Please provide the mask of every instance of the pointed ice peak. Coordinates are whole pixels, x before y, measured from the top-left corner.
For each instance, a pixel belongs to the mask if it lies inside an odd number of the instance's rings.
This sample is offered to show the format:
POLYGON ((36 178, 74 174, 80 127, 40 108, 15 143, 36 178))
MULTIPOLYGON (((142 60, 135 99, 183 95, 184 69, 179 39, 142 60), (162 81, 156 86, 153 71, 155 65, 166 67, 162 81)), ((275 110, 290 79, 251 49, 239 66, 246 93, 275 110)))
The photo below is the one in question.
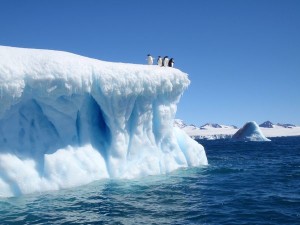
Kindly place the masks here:
POLYGON ((287 123, 277 123, 276 125, 269 121, 267 121, 259 125, 259 127, 268 128, 278 128, 276 127, 291 128, 296 127, 296 125, 287 123))
POLYGON ((187 126, 187 124, 185 124, 183 120, 179 119, 174 119, 174 127, 177 127, 182 129, 183 128, 187 126))
POLYGON ((259 125, 259 127, 270 128, 274 128, 274 124, 273 123, 269 121, 265 121, 265 122, 259 125))
POLYGON ((193 124, 187 125, 183 120, 179 119, 174 119, 174 127, 177 127, 181 129, 187 128, 190 129, 200 129, 199 127, 193 124))
POLYGON ((203 125, 199 128, 202 129, 212 129, 216 128, 231 129, 237 129, 237 126, 233 125, 222 125, 215 123, 207 123, 203 125))
POLYGON ((222 128, 222 126, 216 123, 207 123, 203 125, 199 128, 203 129, 204 127, 204 129, 207 128, 222 128))
POLYGON ((266 138, 255 121, 250 121, 252 122, 248 122, 240 129, 233 135, 232 139, 238 141, 270 141, 270 140, 266 138))

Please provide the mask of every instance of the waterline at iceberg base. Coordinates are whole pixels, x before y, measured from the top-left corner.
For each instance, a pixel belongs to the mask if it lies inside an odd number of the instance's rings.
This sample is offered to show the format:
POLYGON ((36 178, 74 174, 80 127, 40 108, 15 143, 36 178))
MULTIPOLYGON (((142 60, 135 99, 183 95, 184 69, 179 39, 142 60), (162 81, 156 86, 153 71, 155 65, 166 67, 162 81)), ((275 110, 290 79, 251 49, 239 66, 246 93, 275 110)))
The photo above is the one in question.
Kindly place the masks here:
POLYGON ((21 194, 66 188, 86 184, 95 180, 110 178, 123 178, 130 179, 149 175, 164 174, 182 167, 207 165, 207 158, 203 147, 189 137, 182 130, 172 127, 179 99, 190 82, 186 74, 174 68, 163 68, 155 66, 105 62, 65 52, 45 50, 27 49, 0 46, 0 186, 0 197, 16 196, 21 194))

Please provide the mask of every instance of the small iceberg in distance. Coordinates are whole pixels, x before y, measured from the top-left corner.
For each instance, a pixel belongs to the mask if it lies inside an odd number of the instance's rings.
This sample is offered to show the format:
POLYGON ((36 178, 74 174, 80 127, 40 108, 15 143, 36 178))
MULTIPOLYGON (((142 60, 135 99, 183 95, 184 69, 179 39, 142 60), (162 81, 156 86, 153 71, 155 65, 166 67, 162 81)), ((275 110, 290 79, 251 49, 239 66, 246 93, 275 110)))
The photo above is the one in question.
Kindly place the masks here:
POLYGON ((250 121, 252 122, 248 122, 241 128, 232 136, 232 140, 239 141, 271 141, 270 139, 266 138, 260 129, 258 125, 255 121, 250 121))

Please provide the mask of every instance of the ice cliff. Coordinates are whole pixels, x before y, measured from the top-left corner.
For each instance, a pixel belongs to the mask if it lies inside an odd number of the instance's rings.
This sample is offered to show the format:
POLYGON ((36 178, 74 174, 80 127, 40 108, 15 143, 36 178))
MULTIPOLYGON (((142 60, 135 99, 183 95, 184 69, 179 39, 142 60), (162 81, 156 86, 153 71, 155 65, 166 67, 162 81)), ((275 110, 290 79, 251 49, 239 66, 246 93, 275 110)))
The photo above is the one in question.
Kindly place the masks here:
POLYGON ((250 121, 252 122, 248 122, 241 128, 232 136, 232 140, 241 141, 270 141, 270 140, 266 138, 260 129, 258 125, 255 121, 250 121))
POLYGON ((148 175, 163 174, 182 167, 206 165, 207 160, 204 148, 190 138, 181 130, 173 127, 174 118, 180 97, 190 82, 186 74, 174 68, 163 68, 156 66, 140 65, 106 62, 60 51, 25 49, 0 46, 0 196, 4 197, 48 190, 56 190, 85 184, 95 180, 106 178, 134 178, 148 175))

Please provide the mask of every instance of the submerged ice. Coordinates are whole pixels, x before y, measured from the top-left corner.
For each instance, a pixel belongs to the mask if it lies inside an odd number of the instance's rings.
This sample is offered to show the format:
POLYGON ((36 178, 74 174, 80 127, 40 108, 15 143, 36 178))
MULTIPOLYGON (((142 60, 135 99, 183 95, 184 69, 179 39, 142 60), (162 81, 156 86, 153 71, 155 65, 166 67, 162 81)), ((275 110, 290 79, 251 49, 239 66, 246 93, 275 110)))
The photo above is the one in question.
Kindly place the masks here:
POLYGON ((0 186, 0 196, 5 197, 40 191, 61 189, 88 183, 95 180, 106 178, 134 178, 148 175, 163 174, 181 167, 207 165, 207 160, 204 148, 190 138, 181 130, 173 127, 174 118, 180 97, 189 84, 187 75, 176 69, 155 66, 105 62, 65 52, 16 48, 0 46, 0 186))

